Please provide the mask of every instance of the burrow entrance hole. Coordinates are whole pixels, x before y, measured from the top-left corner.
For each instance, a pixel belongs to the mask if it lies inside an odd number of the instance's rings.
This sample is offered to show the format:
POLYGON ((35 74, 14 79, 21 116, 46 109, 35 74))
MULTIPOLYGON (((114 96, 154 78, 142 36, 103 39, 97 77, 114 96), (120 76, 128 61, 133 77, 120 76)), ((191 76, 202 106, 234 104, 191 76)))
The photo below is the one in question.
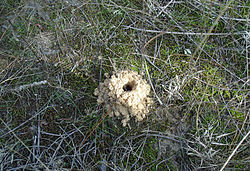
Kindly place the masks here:
POLYGON ((134 81, 130 81, 132 82, 129 82, 123 86, 123 90, 128 92, 134 90, 136 87, 136 82, 134 81))

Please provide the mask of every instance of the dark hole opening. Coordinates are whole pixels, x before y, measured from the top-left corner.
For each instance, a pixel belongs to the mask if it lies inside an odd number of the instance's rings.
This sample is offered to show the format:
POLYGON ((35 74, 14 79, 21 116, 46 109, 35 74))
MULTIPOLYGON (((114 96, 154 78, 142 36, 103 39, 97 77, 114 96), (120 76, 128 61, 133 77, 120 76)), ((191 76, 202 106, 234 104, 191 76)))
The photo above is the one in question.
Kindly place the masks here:
POLYGON ((128 84, 127 84, 123 86, 123 90, 126 91, 132 91, 132 86, 128 84))
POLYGON ((123 86, 123 90, 126 91, 131 91, 135 89, 135 82, 133 81, 134 82, 129 82, 123 86))

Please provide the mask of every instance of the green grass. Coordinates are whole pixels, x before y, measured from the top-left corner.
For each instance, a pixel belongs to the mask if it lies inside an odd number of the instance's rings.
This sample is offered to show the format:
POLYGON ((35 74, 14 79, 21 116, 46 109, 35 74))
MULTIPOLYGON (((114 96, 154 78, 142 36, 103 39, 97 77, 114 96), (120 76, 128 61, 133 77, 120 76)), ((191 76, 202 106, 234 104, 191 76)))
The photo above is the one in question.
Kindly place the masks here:
POLYGON ((150 1, 132 0, 120 1, 81 1, 6 1, 0 1, 0 115, 1 119, 0 132, 0 163, 3 170, 28 169, 33 170, 38 168, 56 170, 68 169, 75 170, 91 170, 103 167, 109 170, 220 170, 225 163, 225 169, 245 170, 249 164, 249 159, 247 147, 248 139, 241 141, 249 132, 249 106, 248 35, 249 2, 234 0, 220 17, 221 11, 227 6, 226 2, 205 0, 201 1, 150 1), (151 96, 154 101, 150 114, 141 122, 137 123, 131 120, 128 127, 123 127, 119 119, 105 117, 106 112, 104 106, 98 106, 93 92, 105 78, 104 73, 112 74, 124 68, 139 72, 152 86, 151 96), (213 25, 219 16, 218 24, 213 25), (214 26, 212 33, 207 32, 214 26), (232 158, 226 161, 232 153, 232 158))

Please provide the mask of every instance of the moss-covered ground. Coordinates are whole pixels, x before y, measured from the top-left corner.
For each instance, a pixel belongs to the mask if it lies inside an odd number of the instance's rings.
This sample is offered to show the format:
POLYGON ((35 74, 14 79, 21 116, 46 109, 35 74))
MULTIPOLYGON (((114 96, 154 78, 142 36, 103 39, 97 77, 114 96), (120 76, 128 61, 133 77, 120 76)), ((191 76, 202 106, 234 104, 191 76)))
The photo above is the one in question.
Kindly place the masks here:
POLYGON ((66 0, 55 1, 47 0, 1 0, 0 5, 0 165, 1 170, 112 170, 245 170, 249 169, 249 71, 249 1, 241 1, 193 0, 189 1, 133 0, 66 0), (142 122, 136 123, 131 120, 127 127, 123 127, 119 119, 106 117, 105 107, 97 105, 94 91, 105 78, 104 73, 110 75, 125 68, 139 72, 151 86, 151 95, 154 101, 150 114, 142 122))

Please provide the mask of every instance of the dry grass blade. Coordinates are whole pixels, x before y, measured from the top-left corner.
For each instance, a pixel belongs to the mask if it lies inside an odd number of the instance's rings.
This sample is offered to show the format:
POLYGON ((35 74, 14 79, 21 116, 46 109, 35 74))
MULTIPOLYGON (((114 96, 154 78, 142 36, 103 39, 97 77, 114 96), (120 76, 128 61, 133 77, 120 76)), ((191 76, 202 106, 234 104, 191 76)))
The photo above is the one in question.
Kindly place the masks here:
MULTIPOLYGON (((229 0, 231 1, 227 2, 226 6, 221 10, 218 16, 215 21, 214 21, 212 26, 210 28, 208 32, 209 33, 211 33, 216 25, 217 25, 222 16, 228 8, 229 8, 230 4, 234 2, 234 0, 229 0)), ((202 48, 203 50, 203 47, 202 47, 208 38, 209 36, 209 34, 208 34, 206 35, 205 35, 201 42, 200 42, 198 46, 195 50, 191 58, 190 59, 190 63, 194 62, 193 61, 193 59, 202 48)), ((201 54, 197 55, 200 56, 200 55, 201 54)))
POLYGON ((223 171, 224 170, 226 166, 234 155, 236 151, 237 151, 240 146, 245 140, 249 135, 250 134, 250 130, 242 139, 239 143, 235 148, 224 164, 221 168, 220 171, 223 171))
POLYGON ((3 123, 6 128, 8 128, 8 129, 20 143, 28 150, 31 155, 32 153, 32 157, 33 155, 37 161, 42 165, 44 169, 49 170, 49 169, 38 157, 34 154, 33 153, 25 143, 12 131, 9 127, 2 119, 1 117, 0 119, 2 123, 3 123))
POLYGON ((85 139, 84 137, 84 139, 79 146, 79 151, 81 148, 88 139, 92 134, 98 127, 108 115, 110 113, 110 109, 109 111, 107 111, 104 115, 96 124, 96 125, 91 128, 86 134, 87 135, 85 139))

